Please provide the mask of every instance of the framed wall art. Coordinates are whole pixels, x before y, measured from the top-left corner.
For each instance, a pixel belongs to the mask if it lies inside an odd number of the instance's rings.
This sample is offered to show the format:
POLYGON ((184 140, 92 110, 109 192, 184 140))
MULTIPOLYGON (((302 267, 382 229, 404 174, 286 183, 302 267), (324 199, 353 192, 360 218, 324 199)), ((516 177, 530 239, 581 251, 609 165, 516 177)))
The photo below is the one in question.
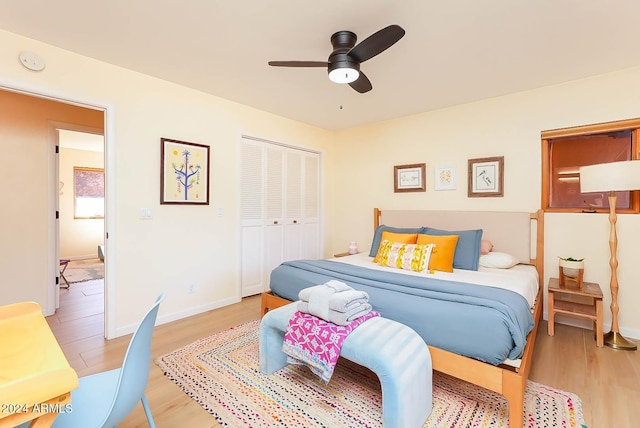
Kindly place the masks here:
POLYGON ((452 167, 436 167, 435 170, 435 181, 434 188, 436 191, 443 190, 456 190, 456 169, 452 167))
POLYGON ((164 138, 161 138, 161 204, 182 204, 209 205, 209 146, 164 138))
POLYGON ((420 164, 414 164, 394 166, 394 192, 422 192, 426 191, 426 166, 425 162, 420 164))
POLYGON ((504 157, 486 157, 488 158, 468 159, 468 197, 503 197, 503 179, 504 157))

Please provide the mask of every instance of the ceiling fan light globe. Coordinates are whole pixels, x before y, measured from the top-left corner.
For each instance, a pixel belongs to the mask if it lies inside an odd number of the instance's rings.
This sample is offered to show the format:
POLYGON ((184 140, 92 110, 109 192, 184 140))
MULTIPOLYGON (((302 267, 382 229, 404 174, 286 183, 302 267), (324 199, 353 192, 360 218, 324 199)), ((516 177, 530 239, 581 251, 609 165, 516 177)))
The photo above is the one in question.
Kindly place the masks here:
POLYGON ((329 78, 332 82, 339 83, 349 83, 353 82, 358 79, 360 74, 357 69, 349 68, 337 68, 329 71, 329 78))

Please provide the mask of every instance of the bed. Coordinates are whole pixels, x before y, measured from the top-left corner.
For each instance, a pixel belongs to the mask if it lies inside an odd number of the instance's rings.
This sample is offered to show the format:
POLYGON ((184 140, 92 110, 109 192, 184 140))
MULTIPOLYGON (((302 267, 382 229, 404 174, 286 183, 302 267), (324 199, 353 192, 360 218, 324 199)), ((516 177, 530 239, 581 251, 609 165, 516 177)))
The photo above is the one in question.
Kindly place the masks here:
MULTIPOLYGON (((479 282, 487 281, 493 269, 479 268, 479 273, 456 268, 449 279, 446 274, 414 274, 405 275, 390 268, 373 268, 369 253, 332 260, 301 260, 286 262, 272 272, 271 292, 262 295, 262 313, 295 300, 299 289, 322 282, 322 278, 337 278, 356 288, 367 290, 370 295, 372 304, 385 316, 407 324, 425 338, 431 353, 434 369, 473 383, 504 395, 509 403, 510 427, 522 426, 524 392, 530 368, 538 325, 542 312, 542 291, 538 278, 543 278, 542 264, 544 227, 542 213, 438 211, 382 211, 374 208, 374 241, 371 248, 378 248, 379 231, 389 225, 400 230, 427 226, 440 231, 481 230, 482 237, 491 240, 495 251, 510 255, 520 263, 512 268, 498 271, 504 275, 510 273, 535 282, 533 287, 525 285, 521 291, 508 290, 509 286, 488 283, 489 287, 478 286, 479 282), (485 280, 477 281, 473 278, 485 276, 485 280)), ((503 281, 509 285, 513 280, 508 278, 503 281)), ((455 254, 462 253, 459 245, 455 254)))

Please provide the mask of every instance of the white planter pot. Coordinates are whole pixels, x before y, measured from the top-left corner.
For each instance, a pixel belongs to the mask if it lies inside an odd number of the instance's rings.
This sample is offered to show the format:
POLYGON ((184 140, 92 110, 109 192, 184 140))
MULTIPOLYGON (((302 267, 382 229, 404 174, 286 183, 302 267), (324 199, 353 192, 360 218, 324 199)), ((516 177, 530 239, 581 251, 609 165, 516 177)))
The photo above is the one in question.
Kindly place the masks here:
POLYGON ((578 277, 580 269, 584 269, 584 260, 580 261, 570 261, 559 257, 559 266, 563 268, 563 273, 567 276, 573 278, 578 277))

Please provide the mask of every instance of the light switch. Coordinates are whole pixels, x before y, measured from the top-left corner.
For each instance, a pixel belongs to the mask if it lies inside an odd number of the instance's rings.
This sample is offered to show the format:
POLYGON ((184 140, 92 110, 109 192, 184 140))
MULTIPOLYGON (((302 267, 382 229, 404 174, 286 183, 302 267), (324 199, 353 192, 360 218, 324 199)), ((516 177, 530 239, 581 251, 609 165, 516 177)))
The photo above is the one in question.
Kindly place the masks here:
POLYGON ((142 219, 147 220, 152 219, 152 209, 150 208, 140 208, 139 213, 139 218, 142 219))
POLYGON ((219 217, 223 217, 224 211, 222 207, 219 207, 217 210, 217 216, 219 217))

